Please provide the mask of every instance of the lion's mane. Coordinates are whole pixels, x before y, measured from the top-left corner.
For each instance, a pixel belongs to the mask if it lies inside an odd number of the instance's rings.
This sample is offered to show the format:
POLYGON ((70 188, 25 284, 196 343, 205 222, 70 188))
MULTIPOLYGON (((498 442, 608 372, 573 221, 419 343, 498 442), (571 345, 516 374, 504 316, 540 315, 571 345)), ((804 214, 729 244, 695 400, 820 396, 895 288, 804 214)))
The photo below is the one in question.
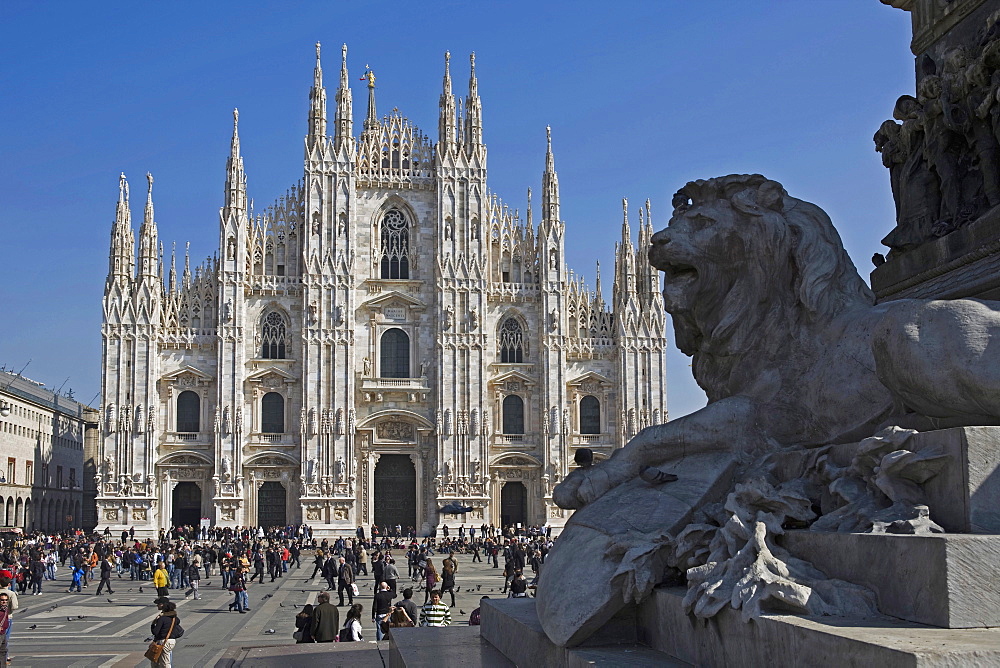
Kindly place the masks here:
POLYGON ((782 347, 822 330, 847 307, 874 304, 874 295, 860 277, 828 215, 816 205, 789 196, 780 184, 758 174, 727 176, 690 182, 674 196, 674 218, 694 207, 708 208, 727 207, 734 209, 741 256, 732 258, 733 263, 694 262, 698 275, 697 297, 690 312, 672 313, 678 347, 687 354, 694 356, 694 374, 712 401, 734 393, 733 369, 757 359, 762 362, 780 356, 782 347))

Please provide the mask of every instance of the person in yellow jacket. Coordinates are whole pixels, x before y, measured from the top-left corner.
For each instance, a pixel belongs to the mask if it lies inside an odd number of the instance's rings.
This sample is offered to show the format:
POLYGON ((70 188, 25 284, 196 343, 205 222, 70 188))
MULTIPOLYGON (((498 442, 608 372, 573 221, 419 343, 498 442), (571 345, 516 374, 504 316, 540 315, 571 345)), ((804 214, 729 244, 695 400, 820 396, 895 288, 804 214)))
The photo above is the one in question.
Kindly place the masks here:
POLYGON ((159 561, 153 576, 153 583, 156 588, 158 598, 167 598, 169 595, 168 589, 169 579, 165 564, 163 561, 159 561))

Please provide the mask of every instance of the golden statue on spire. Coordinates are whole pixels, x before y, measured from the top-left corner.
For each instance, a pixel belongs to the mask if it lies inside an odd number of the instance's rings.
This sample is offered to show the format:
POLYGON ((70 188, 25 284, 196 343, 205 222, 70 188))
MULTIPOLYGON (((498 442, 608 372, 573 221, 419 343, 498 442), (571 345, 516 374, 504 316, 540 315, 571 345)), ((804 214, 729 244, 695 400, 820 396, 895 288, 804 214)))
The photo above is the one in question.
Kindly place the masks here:
POLYGON ((369 65, 366 64, 365 73, 359 80, 368 80, 368 88, 375 88, 375 76, 369 65))

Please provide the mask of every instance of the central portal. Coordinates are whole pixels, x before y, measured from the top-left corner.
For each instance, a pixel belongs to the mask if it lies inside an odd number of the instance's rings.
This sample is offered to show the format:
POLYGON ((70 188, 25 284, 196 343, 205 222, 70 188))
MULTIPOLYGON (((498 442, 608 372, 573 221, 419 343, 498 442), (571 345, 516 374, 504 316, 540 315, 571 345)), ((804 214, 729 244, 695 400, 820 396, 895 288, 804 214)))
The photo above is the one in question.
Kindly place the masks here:
POLYGON ((382 454, 379 459, 374 471, 374 524, 381 526, 395 527, 398 523, 404 530, 408 527, 416 527, 416 473, 414 465, 409 455, 397 454, 382 454))
POLYGON ((174 527, 181 526, 198 526, 202 517, 201 508, 202 493, 198 485, 194 482, 186 481, 177 484, 173 491, 172 505, 173 511, 171 522, 174 527))
POLYGON ((258 491, 258 504, 257 525, 266 529, 273 527, 284 527, 286 523, 286 491, 283 485, 277 482, 269 481, 263 483, 258 491))
POLYGON ((520 524, 523 528, 526 524, 527 508, 527 493, 523 482, 508 482, 502 486, 501 495, 501 526, 506 527, 520 524))

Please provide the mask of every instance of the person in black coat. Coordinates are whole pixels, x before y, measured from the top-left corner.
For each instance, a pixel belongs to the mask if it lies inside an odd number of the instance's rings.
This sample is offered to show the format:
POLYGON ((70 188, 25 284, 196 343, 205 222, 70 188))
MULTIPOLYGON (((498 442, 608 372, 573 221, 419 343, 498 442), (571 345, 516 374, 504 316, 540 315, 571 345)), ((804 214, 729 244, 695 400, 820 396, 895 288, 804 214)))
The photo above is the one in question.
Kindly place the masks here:
POLYGON ((313 618, 313 605, 307 603, 301 612, 296 615, 295 624, 297 631, 301 632, 301 638, 297 639, 296 644, 307 643, 314 643, 316 642, 312 634, 313 618))
POLYGON ((338 572, 338 584, 339 606, 344 606, 344 593, 346 590, 349 600, 349 604, 353 606, 353 593, 354 573, 350 564, 346 563, 345 559, 341 557, 338 572))
POLYGON ((100 582, 95 595, 100 595, 104 587, 106 586, 109 594, 115 594, 111 588, 111 575, 113 568, 112 560, 113 556, 110 552, 100 563, 100 582))

